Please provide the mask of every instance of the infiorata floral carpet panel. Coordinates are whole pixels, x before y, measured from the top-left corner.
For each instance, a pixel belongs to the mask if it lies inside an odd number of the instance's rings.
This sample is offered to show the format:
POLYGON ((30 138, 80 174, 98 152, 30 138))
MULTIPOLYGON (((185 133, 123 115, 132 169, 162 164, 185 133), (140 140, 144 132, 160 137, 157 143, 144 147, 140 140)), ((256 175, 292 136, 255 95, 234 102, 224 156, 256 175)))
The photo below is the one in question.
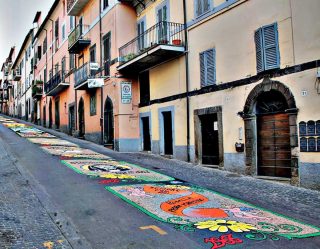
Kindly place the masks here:
POLYGON ((53 145, 51 146, 42 146, 41 148, 48 153, 56 156, 60 156, 61 159, 66 159, 64 160, 71 159, 81 159, 85 158, 92 159, 101 159, 108 160, 112 159, 110 157, 93 151, 88 149, 84 149, 79 147, 63 146, 57 146, 53 145))
POLYGON ((68 141, 60 139, 50 138, 28 138, 29 141, 33 143, 46 146, 47 145, 54 145, 69 146, 76 147, 77 145, 68 141))
POLYGON ((193 185, 176 181, 170 183, 163 183, 141 184, 106 187, 106 189, 145 213, 160 221, 173 224, 175 228, 182 231, 193 232, 198 234, 199 238, 207 238, 206 243, 211 243, 214 248, 224 243, 238 244, 247 243, 269 239, 276 241, 282 238, 291 240, 297 238, 306 238, 320 235, 320 229, 316 227, 302 223, 290 218, 267 210, 213 191, 193 185))
POLYGON ((133 164, 111 160, 63 160, 62 163, 77 172, 81 174, 108 179, 119 179, 117 183, 140 182, 149 182, 170 181, 175 179, 148 169, 143 168, 133 164))

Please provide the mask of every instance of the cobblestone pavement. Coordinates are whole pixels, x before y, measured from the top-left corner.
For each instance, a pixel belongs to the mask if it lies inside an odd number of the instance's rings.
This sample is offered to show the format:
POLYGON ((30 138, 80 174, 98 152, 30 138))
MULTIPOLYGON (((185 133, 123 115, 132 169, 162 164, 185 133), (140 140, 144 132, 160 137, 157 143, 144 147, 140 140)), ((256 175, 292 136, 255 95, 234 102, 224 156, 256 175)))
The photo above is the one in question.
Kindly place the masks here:
POLYGON ((33 192, 28 182, 20 173, 13 160, 8 155, 0 141, 0 249, 38 249, 42 248, 53 249, 57 249, 62 248, 67 249, 71 247, 66 239, 42 206, 38 199, 33 192))

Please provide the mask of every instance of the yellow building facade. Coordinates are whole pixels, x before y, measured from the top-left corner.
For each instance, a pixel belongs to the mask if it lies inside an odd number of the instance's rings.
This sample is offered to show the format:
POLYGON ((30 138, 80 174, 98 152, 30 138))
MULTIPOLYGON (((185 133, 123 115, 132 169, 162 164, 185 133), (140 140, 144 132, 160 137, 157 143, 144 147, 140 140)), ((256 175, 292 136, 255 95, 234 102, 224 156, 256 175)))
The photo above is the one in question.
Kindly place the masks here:
MULTIPOLYGON (((295 185, 319 189, 319 175, 320 147, 319 96, 319 80, 317 76, 319 62, 320 44, 319 18, 317 12, 320 6, 317 0, 305 2, 295 0, 255 1, 198 1, 188 0, 185 5, 188 46, 181 56, 161 64, 149 70, 150 100, 148 104, 140 105, 140 127, 141 147, 143 151, 144 132, 149 133, 143 124, 150 125, 151 149, 156 154, 170 155, 174 158, 185 160, 189 158, 192 162, 234 172, 270 179, 289 181, 295 185), (149 122, 143 121, 148 116, 149 122)), ((154 20, 157 7, 168 3, 168 21, 183 22, 183 1, 155 1, 144 9, 137 19, 154 20)))

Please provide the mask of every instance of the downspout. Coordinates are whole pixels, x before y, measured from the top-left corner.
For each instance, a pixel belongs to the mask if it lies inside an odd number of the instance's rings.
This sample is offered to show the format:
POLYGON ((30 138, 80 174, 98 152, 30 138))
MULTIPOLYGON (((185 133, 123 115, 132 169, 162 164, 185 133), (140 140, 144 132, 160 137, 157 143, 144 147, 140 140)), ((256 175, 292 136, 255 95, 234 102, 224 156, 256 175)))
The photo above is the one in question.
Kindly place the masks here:
POLYGON ((186 0, 183 0, 184 23, 184 27, 185 45, 185 52, 186 50, 185 57, 185 61, 186 81, 186 104, 187 130, 187 161, 190 162, 190 112, 189 114, 190 110, 189 89, 189 63, 188 40, 188 36, 187 23, 187 19, 186 0))
MULTIPOLYGON (((102 41, 102 21, 101 12, 102 10, 101 1, 99 1, 99 24, 100 42, 100 61, 101 67, 103 66, 102 59, 102 48, 103 50, 102 41)), ((103 133, 104 128, 103 121, 103 100, 104 96, 103 95, 103 89, 104 83, 103 86, 101 86, 101 114, 100 118, 101 136, 101 144, 104 144, 103 133)), ((100 70, 100 75, 102 78, 102 70, 100 70)), ((102 81, 104 82, 104 80, 102 81)))
MULTIPOLYGON (((48 42, 47 29, 43 29, 46 31, 46 40, 47 40, 46 44, 47 42, 46 47, 46 76, 48 75, 48 68, 47 66, 48 62, 47 64, 48 56, 48 42)), ((46 109, 47 101, 47 95, 45 95, 45 101, 46 105, 44 106, 46 109)), ((48 82, 44 82, 43 85, 43 92, 45 88, 45 84, 48 82)), ((46 124, 46 120, 44 120, 45 125, 46 124)), ((41 120, 41 116, 40 114, 40 118, 41 120)), ((45 77, 46 78, 47 80, 47 77, 45 77)), ((39 108, 41 109, 41 107, 39 108)), ((40 111, 41 114, 41 110, 40 111)), ((43 114, 44 116, 44 113, 43 114)))

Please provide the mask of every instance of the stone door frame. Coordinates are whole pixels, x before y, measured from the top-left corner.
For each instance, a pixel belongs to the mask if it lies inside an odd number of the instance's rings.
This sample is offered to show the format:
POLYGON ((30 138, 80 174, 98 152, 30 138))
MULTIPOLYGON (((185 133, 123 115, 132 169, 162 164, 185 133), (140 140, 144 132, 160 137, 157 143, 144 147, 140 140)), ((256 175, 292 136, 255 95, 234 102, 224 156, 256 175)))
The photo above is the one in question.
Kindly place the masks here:
POLYGON ((284 112, 289 114, 290 137, 291 157, 291 184, 298 185, 299 181, 298 163, 299 157, 296 150, 298 146, 297 117, 298 110, 296 106, 295 100, 293 95, 289 88, 282 83, 278 81, 274 81, 267 78, 262 81, 263 82, 254 87, 248 96, 243 110, 240 114, 244 120, 245 132, 245 137, 246 145, 245 143, 246 159, 246 167, 245 172, 249 175, 253 175, 257 176, 257 167, 258 169, 257 160, 258 156, 257 141, 257 118, 255 109, 258 97, 263 93, 273 90, 280 92, 284 97, 288 105, 288 109, 284 112))
POLYGON ((194 116, 195 138, 195 162, 198 164, 202 164, 202 140, 201 123, 200 116, 202 115, 213 114, 217 114, 218 124, 218 129, 219 151, 219 163, 218 168, 220 169, 224 169, 224 156, 223 137, 223 133, 222 112, 222 106, 214 106, 216 107, 211 107, 199 109, 194 110, 194 116))

